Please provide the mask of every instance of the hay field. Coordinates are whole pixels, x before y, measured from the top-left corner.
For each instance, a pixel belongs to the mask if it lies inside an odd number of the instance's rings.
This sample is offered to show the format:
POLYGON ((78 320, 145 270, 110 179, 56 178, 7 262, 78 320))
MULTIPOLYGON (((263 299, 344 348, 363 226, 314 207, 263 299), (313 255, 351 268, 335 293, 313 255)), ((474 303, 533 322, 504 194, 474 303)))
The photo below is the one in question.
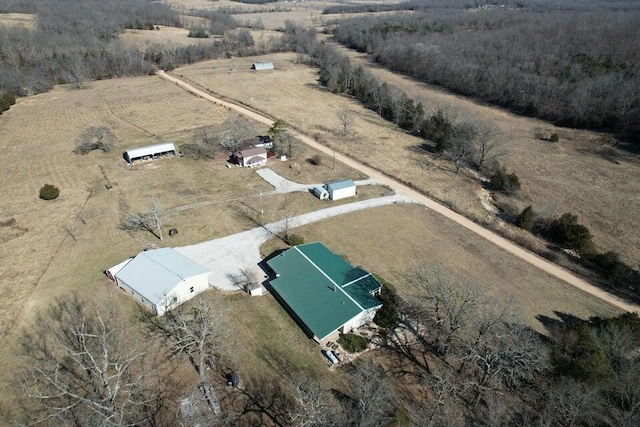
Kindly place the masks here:
POLYGON ((640 221, 640 199, 637 195, 640 185, 640 161, 637 157, 617 149, 619 165, 600 155, 602 148, 602 134, 589 131, 559 128, 540 120, 518 116, 499 108, 479 103, 393 73, 371 63, 365 55, 348 49, 342 48, 354 64, 361 65, 379 79, 406 92, 410 96, 420 100, 428 107, 442 107, 465 120, 488 122, 500 129, 507 153, 501 160, 510 170, 514 170, 520 178, 523 188, 517 204, 522 209, 530 203, 536 209, 550 215, 571 212, 577 214, 581 223, 587 226, 594 236, 594 241, 601 250, 614 250, 620 253, 627 262, 640 268, 640 229, 636 226, 640 221), (535 137, 539 131, 547 134, 558 133, 560 141, 554 144, 535 137))
MULTIPOLYGON (((321 241, 333 251, 348 259, 351 264, 360 266, 378 274, 397 287, 399 291, 411 294, 412 290, 403 283, 402 274, 415 265, 440 265, 457 277, 479 285, 485 291, 487 296, 498 303, 507 298, 525 323, 544 333, 544 327, 535 317, 541 315, 557 318, 556 313, 569 313, 585 319, 593 315, 614 315, 618 313, 616 309, 564 283, 541 272, 536 268, 502 250, 440 215, 417 205, 407 204, 381 207, 355 212, 297 228, 294 232, 302 235, 307 242, 321 241)), ((271 240, 261 248, 262 254, 269 254, 279 246, 278 242, 271 240)))
POLYGON ((213 43, 217 37, 201 38, 188 38, 189 30, 185 28, 179 28, 167 26, 157 26, 159 30, 141 30, 127 29, 120 35, 120 39, 129 46, 143 49, 147 46, 156 44, 167 45, 175 45, 182 46, 202 44, 213 43))
POLYGON ((174 74, 181 76, 218 94, 234 99, 277 118, 282 119, 309 135, 313 136, 324 143, 401 179, 411 182, 424 191, 450 203, 468 215, 478 218, 490 218, 476 194, 478 186, 477 180, 462 173, 455 174, 448 163, 433 159, 431 167, 425 168, 417 164, 417 159, 422 153, 416 154, 415 150, 423 141, 398 130, 371 111, 364 108, 351 98, 332 94, 317 83, 318 74, 316 70, 303 64, 295 64, 296 54, 282 53, 258 57, 238 58, 210 61, 176 69, 174 74), (337 112, 343 109, 353 110, 357 115, 354 125, 354 137, 343 138, 335 132, 339 124, 337 112), (263 72, 250 71, 250 64, 261 61, 273 61, 277 70, 263 72))
POLYGON ((36 16, 32 14, 18 13, 0 13, 0 25, 18 27, 23 27, 29 29, 35 28, 36 20, 36 16))

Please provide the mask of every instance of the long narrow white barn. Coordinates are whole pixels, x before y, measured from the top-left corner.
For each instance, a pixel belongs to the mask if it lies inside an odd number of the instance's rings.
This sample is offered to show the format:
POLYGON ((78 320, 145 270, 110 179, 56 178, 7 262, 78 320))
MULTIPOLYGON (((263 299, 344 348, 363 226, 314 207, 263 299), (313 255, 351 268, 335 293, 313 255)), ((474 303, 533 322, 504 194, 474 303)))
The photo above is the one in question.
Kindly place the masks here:
POLYGON ((209 287, 208 278, 211 273, 203 267, 171 248, 163 248, 143 252, 107 270, 105 274, 120 287, 160 317, 167 311, 181 304, 205 290, 209 287))
POLYGON ((153 145, 136 148, 125 151, 123 155, 125 160, 131 164, 134 160, 146 158, 152 158, 157 156, 166 155, 176 155, 176 149, 173 143, 162 143, 153 145))

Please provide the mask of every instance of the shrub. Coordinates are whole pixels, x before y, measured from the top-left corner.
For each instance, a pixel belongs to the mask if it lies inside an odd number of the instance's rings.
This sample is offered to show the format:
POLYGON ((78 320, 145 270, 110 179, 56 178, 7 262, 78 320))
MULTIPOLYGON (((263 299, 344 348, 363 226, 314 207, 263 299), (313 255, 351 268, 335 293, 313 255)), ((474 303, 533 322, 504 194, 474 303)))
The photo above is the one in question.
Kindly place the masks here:
POLYGON ((559 141, 559 135, 556 133, 555 133, 551 135, 549 139, 550 142, 554 142, 554 143, 559 141))
POLYGON ((193 38, 208 38, 208 35, 204 29, 193 29, 189 31, 188 37, 193 38))
POLYGON ((60 190, 56 186, 49 184, 45 184, 40 190, 39 195, 40 199, 47 200, 52 200, 56 199, 59 195, 60 190))
POLYGON ((291 234, 285 238, 286 243, 291 246, 295 246, 300 245, 305 243, 305 242, 304 238, 300 235, 296 234, 291 234))
POLYGON ((535 214, 531 205, 529 205, 519 214, 514 222, 516 226, 527 231, 531 231, 535 223, 535 214))
POLYGON ((340 335, 338 342, 345 350, 351 353, 356 353, 365 350, 367 346, 366 340, 364 337, 354 334, 349 333, 340 335))
POLYGON ((576 250, 583 253, 591 252, 593 248, 592 236, 588 228, 583 225, 579 224, 577 216, 569 213, 565 213, 559 218, 552 220, 546 229, 542 230, 543 235, 552 242, 564 247, 576 250))
POLYGON ((320 166, 322 163, 322 156, 319 154, 315 154, 311 157, 310 161, 313 165, 320 166))
POLYGON ((496 191, 504 193, 508 195, 512 194, 520 190, 521 186, 518 176, 514 173, 508 174, 505 167, 503 167, 496 170, 494 174, 490 178, 490 183, 492 188, 496 191))
POLYGON ((633 269, 620 260, 619 254, 613 251, 609 251, 604 253, 597 253, 587 257, 587 261, 591 263, 598 273, 611 283, 621 285, 633 280, 633 269))
POLYGON ((375 274, 376 279, 383 285, 381 293, 377 298, 384 304, 377 312, 373 320, 377 325, 383 328, 392 329, 398 325, 399 321, 398 308, 400 301, 400 299, 395 290, 392 286, 375 274))
POLYGON ((10 109, 10 105, 4 98, 0 98, 0 114, 5 111, 10 109))
POLYGON ((16 99, 15 95, 11 92, 7 92, 3 95, 2 99, 4 99, 9 105, 13 105, 16 103, 16 99))

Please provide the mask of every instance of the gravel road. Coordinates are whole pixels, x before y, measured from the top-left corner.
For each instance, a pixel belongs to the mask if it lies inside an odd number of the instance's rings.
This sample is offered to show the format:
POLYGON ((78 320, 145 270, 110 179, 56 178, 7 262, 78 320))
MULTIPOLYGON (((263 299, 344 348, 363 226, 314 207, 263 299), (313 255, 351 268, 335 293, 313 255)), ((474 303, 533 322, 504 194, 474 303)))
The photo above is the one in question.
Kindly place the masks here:
MULTIPOLYGON (((561 280, 622 310, 640 312, 640 306, 623 300, 599 288, 576 276, 569 271, 521 247, 499 235, 479 225, 441 204, 386 175, 355 160, 335 151, 335 159, 369 176, 371 180, 375 180, 378 184, 385 185, 396 191, 396 197, 405 198, 421 204, 455 222, 521 259, 533 265, 548 274, 561 280)), ((247 117, 270 126, 274 123, 273 119, 242 106, 220 99, 177 78, 158 70, 157 75, 163 79, 174 83, 193 94, 229 109, 233 110, 247 117)), ((334 155, 333 151, 329 148, 320 144, 313 139, 292 129, 291 134, 311 147, 328 155, 334 155)))

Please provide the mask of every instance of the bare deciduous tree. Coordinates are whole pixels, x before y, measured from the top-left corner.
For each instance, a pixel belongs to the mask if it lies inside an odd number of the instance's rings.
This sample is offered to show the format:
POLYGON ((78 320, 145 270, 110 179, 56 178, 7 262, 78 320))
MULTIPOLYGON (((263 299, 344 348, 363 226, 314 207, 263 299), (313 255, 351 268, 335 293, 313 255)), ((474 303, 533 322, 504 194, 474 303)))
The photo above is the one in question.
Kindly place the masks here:
POLYGON ((416 330, 418 335, 430 334, 433 340, 432 347, 436 353, 442 357, 446 357, 454 340, 460 340, 465 327, 472 321, 476 313, 476 307, 481 302, 482 294, 476 286, 468 282, 458 281, 450 276, 441 268, 436 266, 432 268, 418 267, 406 274, 405 278, 417 292, 412 298, 406 300, 415 300, 415 304, 409 304, 410 316, 416 319, 421 328, 416 330), (433 325, 428 331, 423 328, 428 326, 433 325))
POLYGON ((235 117, 225 121, 222 126, 222 133, 219 139, 219 144, 226 150, 231 153, 237 151, 245 140, 251 137, 254 131, 252 124, 249 120, 243 117, 235 117))
POLYGON ((216 415, 221 413, 220 405, 215 390, 206 372, 215 368, 216 360, 223 340, 226 335, 221 325, 223 316, 223 312, 215 308, 212 302, 201 295, 196 298, 194 304, 167 311, 164 316, 147 319, 148 330, 151 335, 162 337, 168 344, 173 355, 186 357, 193 367, 198 375, 198 388, 211 411, 216 415))
POLYGON ((346 137, 351 135, 355 121, 356 116, 354 111, 347 109, 341 109, 336 112, 339 123, 339 132, 341 136, 346 137))
POLYGON ((504 149, 504 141, 500 139, 500 131, 494 125, 486 123, 480 123, 476 125, 476 136, 475 141, 477 148, 477 159, 476 161, 479 168, 483 168, 485 164, 505 155, 507 153, 504 149))
POLYGON ((303 372, 294 372, 290 377, 290 384, 292 391, 292 400, 295 404, 288 411, 289 422, 291 426, 304 427, 326 427, 342 425, 341 415, 336 403, 328 390, 322 388, 318 381, 303 372))
POLYGON ((390 415, 395 407, 395 396, 393 391, 387 381, 387 374, 379 367, 375 365, 370 360, 364 360, 357 363, 350 377, 353 386, 352 405, 349 409, 349 419, 360 427, 376 427, 382 425, 386 425, 390 420, 390 415))
POLYGON ((470 165, 476 155, 476 148, 474 145, 473 141, 464 135, 456 135, 449 139, 446 149, 444 153, 445 157, 452 162, 455 168, 455 173, 458 173, 461 167, 465 167, 470 165))
POLYGON ((153 197, 148 210, 144 212, 132 212, 128 214, 121 220, 120 227, 125 230, 131 231, 136 230, 143 230, 148 231, 161 240, 163 239, 162 227, 167 224, 170 219, 168 211, 162 207, 158 197, 153 197))
POLYGON ((58 423, 68 425, 150 425, 152 407, 158 403, 158 384, 150 382, 153 377, 144 362, 149 352, 149 346, 130 338, 121 322, 122 316, 117 314, 112 307, 93 309, 88 301, 82 301, 75 296, 56 302, 47 313, 36 322, 33 330, 26 334, 22 342, 23 353, 28 357, 27 370, 22 382, 26 395, 31 403, 27 417, 31 423, 58 423))
POLYGON ((101 150, 107 153, 111 151, 117 140, 115 135, 111 129, 107 127, 95 127, 93 126, 86 129, 82 133, 77 140, 75 149, 72 151, 76 154, 86 154, 94 150, 101 150))

